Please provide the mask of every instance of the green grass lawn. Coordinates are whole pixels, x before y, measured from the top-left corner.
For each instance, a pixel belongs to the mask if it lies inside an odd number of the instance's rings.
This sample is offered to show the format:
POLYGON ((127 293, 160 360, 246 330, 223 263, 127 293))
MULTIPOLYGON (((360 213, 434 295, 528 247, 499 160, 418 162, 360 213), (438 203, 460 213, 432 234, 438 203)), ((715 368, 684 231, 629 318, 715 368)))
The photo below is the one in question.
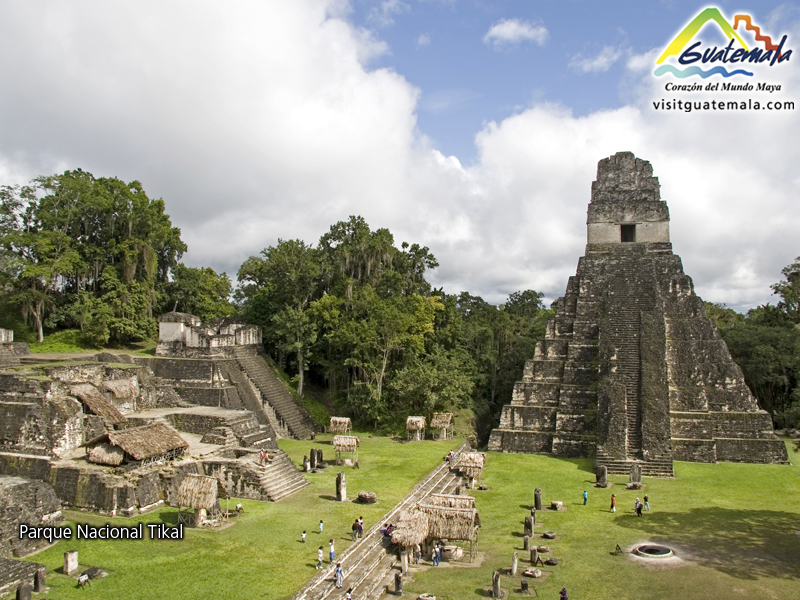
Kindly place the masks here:
MULTIPOLYGON (((537 533, 549 528, 558 534, 558 540, 547 542, 560 565, 544 569, 551 573, 545 581, 530 581, 538 597, 557 599, 562 584, 568 588, 572 600, 711 599, 723 598, 772 599, 800 598, 800 471, 798 455, 790 445, 791 466, 728 464, 710 465, 675 463, 676 479, 645 479, 646 491, 625 491, 625 477, 611 477, 614 487, 602 491, 592 487, 591 460, 558 460, 542 456, 489 453, 484 479, 490 490, 473 492, 482 520, 479 549, 485 556, 482 566, 469 569, 443 567, 413 574, 413 581, 406 580, 406 598, 415 598, 424 590, 450 600, 480 597, 489 586, 493 570, 508 570, 514 550, 520 551, 520 572, 527 566, 522 547, 523 520, 532 504, 534 487, 542 488, 544 501, 561 500, 568 510, 560 512, 541 511, 537 516, 537 533), (684 559, 680 567, 649 567, 612 553, 617 543, 624 548, 645 540, 670 544, 684 559), (634 498, 649 493, 652 511, 637 519, 632 510, 634 498), (608 512, 611 492, 618 496, 617 513, 608 512), (582 506, 582 490, 589 491, 589 505, 582 506)), ((380 504, 370 507, 334 502, 336 468, 308 476, 313 485, 279 504, 244 501, 246 511, 232 528, 217 533, 189 530, 183 542, 63 542, 29 559, 46 564, 51 571, 61 566, 64 550, 79 549, 81 565, 102 567, 111 574, 86 591, 75 589, 75 581, 60 575, 50 577, 47 598, 182 599, 277 599, 289 597, 314 574, 316 548, 335 536, 337 553, 349 546, 350 523, 361 514, 369 527, 440 461, 452 443, 402 444, 361 434, 360 469, 345 469, 350 497, 363 490, 377 492, 380 504), (299 543, 301 530, 308 530, 308 543, 299 543), (319 519, 325 520, 324 534, 316 533, 319 519)), ((296 464, 313 444, 324 449, 326 459, 333 454, 327 435, 314 442, 280 441, 296 464)), ((167 509, 140 518, 145 521, 175 522, 175 510, 167 509)), ((501 585, 515 596, 521 577, 503 575, 501 585)), ((101 524, 108 519, 70 512, 70 519, 101 524)), ((114 523, 127 524, 136 520, 114 519, 114 523)))
MULTIPOLYGON (((350 545, 350 526, 356 517, 363 515, 367 529, 409 492, 418 481, 440 463, 443 455, 462 441, 401 444, 386 438, 357 433, 362 441, 359 453, 361 469, 329 467, 325 472, 307 475, 312 484, 295 495, 276 503, 242 500, 246 510, 231 528, 218 532, 187 530, 184 541, 64 541, 30 558, 46 565, 50 571, 60 570, 64 551, 77 549, 81 567, 98 566, 110 573, 108 577, 94 582, 89 590, 77 589, 75 579, 57 574, 48 578, 49 591, 47 597, 56 600, 103 598, 118 600, 181 599, 195 600, 280 599, 290 596, 315 574, 316 550, 322 544, 327 558, 328 540, 334 537, 337 555, 350 545), (338 469, 346 472, 348 495, 356 498, 358 491, 375 491, 379 502, 372 506, 335 502, 335 479, 338 469), (301 531, 308 531, 307 543, 300 543, 301 531), (318 533, 318 521, 324 521, 324 533, 318 533)), ((135 519, 112 519, 84 513, 67 512, 68 520, 96 524, 130 525, 140 521, 175 524, 176 509, 166 508, 135 519)), ((280 445, 297 465, 312 446, 322 448, 326 461, 334 458, 330 435, 320 435, 315 442, 281 440, 280 445)))

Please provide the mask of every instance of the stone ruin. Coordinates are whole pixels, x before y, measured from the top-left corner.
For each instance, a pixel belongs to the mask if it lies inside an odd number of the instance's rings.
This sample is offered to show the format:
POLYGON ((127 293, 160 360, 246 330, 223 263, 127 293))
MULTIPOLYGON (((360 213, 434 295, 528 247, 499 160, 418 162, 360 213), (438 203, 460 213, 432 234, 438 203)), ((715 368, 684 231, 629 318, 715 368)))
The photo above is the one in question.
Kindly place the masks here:
POLYGON ((47 360, 27 353, 27 346, 13 343, 13 332, 0 331, 0 360, 0 461, 0 557, 18 555, 37 549, 13 540, 17 522, 48 523, 59 517, 62 506, 112 515, 135 515, 175 501, 181 481, 190 474, 215 476, 232 496, 277 501, 309 484, 275 442, 278 437, 304 437, 311 429, 289 391, 270 371, 260 346, 260 328, 222 320, 217 324, 220 337, 208 347, 224 347, 230 341, 230 355, 189 357, 196 349, 189 349, 180 357, 135 357, 105 353, 73 360, 47 360), (265 466, 258 461, 260 448, 269 452, 269 461, 265 466), (28 513, 14 506, 31 507, 28 513))
POLYGON ((503 407, 500 426, 491 433, 489 450, 549 454, 558 457, 596 456, 596 462, 615 474, 628 474, 632 463, 640 463, 645 476, 673 476, 672 461, 786 463, 788 459, 784 443, 774 435, 770 415, 760 408, 695 292, 691 278, 684 274, 680 257, 673 254, 669 236, 669 213, 650 163, 625 151, 600 161, 588 209, 586 255, 579 260, 576 275, 569 279, 565 296, 557 300, 555 317, 548 323, 545 339, 538 341, 534 357, 526 363, 522 381, 516 382, 511 403, 503 407))
POLYGON ((262 343, 262 335, 261 328, 233 317, 215 319, 206 324, 202 324, 200 318, 190 314, 177 312, 169 312, 159 316, 159 339, 155 352, 156 356, 203 357, 222 357, 229 358, 235 356, 235 349, 250 348, 254 353, 262 343))

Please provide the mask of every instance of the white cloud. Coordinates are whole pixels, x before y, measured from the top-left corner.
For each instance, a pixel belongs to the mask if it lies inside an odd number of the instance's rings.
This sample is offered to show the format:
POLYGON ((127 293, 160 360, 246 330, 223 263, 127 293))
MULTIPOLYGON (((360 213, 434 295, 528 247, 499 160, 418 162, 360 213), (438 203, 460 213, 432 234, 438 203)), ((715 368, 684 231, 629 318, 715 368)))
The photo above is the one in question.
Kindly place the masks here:
POLYGON ((420 34, 416 41, 416 47, 419 48, 430 45, 431 41, 431 38, 429 34, 420 34))
POLYGON ((569 68, 578 73, 603 72, 608 71, 611 67, 623 54, 623 49, 611 46, 604 46, 599 53, 593 56, 586 57, 580 54, 573 55, 568 64, 569 68))
POLYGON ((540 46, 544 45, 549 35, 548 31, 543 25, 533 22, 525 21, 516 19, 504 19, 492 25, 483 38, 484 43, 491 46, 496 49, 519 44, 526 41, 531 41, 540 46))
POLYGON ((651 71, 653 70, 657 59, 664 50, 660 48, 655 48, 643 54, 633 54, 629 56, 626 65, 626 69, 633 72, 651 71))
POLYGON ((371 21, 382 27, 387 27, 394 24, 394 16, 411 11, 411 6, 401 0, 382 0, 379 5, 371 9, 368 16, 371 21))
MULTIPOLYGON (((499 303, 511 292, 529 287, 545 292, 550 300, 562 294, 584 249, 586 210, 598 160, 627 149, 652 163, 671 211, 672 242, 702 297, 741 308, 770 300, 769 284, 780 279, 780 269, 800 253, 797 241, 800 219, 797 209, 800 125, 794 112, 686 112, 654 110, 651 101, 665 97, 663 82, 643 67, 626 75, 633 82, 628 107, 576 117, 564 106, 535 102, 501 121, 490 122, 475 136, 480 158, 470 167, 437 151, 417 129, 416 112, 430 100, 395 71, 364 67, 383 43, 330 13, 330 6, 317 0, 278 0, 225 7, 204 4, 191 11, 174 4, 49 3, 0 5, 0 77, 15 84, 0 88, 0 183, 24 183, 33 176, 81 167, 98 175, 140 180, 150 196, 161 198, 189 246, 186 262, 235 273, 243 260, 283 237, 316 242, 332 223, 360 213, 373 228, 387 227, 401 240, 429 245, 440 263, 430 278, 448 292, 469 291, 499 303)), ((767 99, 797 101, 798 76, 784 76, 784 91, 767 99)), ((464 95, 444 96, 443 101, 464 101, 464 95)))

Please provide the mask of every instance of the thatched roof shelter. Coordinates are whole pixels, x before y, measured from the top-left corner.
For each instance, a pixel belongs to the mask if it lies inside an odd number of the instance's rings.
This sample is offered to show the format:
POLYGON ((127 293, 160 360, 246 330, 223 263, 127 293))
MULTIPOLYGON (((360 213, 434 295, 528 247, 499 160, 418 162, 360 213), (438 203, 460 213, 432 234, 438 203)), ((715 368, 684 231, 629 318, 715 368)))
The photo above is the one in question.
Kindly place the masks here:
POLYGON ((108 402, 104 396, 91 383, 83 383, 70 386, 70 394, 80 399, 87 408, 94 414, 100 417, 107 428, 111 429, 114 425, 118 424, 125 423, 126 419, 118 409, 108 402))
POLYGON ((473 478, 478 478, 483 470, 485 464, 486 456, 484 453, 472 452, 468 452, 459 454, 453 467, 468 477, 473 478))
POLYGON ((124 456, 124 451, 120 448, 104 443, 93 447, 88 450, 87 457, 88 461, 93 463, 114 466, 118 466, 123 462, 124 456))
POLYGON ((177 502, 179 507, 188 507, 197 510, 203 509, 209 511, 214 509, 220 496, 227 498, 228 494, 218 478, 194 474, 187 474, 181 483, 178 492, 178 497, 177 502))
POLYGON ((360 444, 360 438, 356 436, 335 435, 333 439, 334 448, 336 452, 355 452, 360 444))
POLYGON ((179 455, 188 447, 188 443, 172 428, 162 423, 155 423, 147 425, 118 431, 109 432, 107 437, 111 444, 119 447, 134 459, 139 461, 169 455, 179 455))
POLYGON ((422 544, 428 538, 429 523, 428 514, 414 508, 413 510, 401 512, 395 528, 392 533, 392 542, 408 548, 418 544, 422 544))
POLYGON ((475 508, 475 498, 471 496, 465 495, 437 494, 433 494, 424 500, 426 505, 433 506, 439 506, 453 508, 475 508))
POLYGON ((453 421, 453 413, 434 413, 430 424, 430 428, 435 429, 439 429, 446 428, 451 426, 453 421))
POLYGON ((103 381, 103 387, 112 393, 115 398, 120 399, 131 399, 137 397, 139 390, 138 383, 135 377, 124 379, 107 380, 103 381))
POLYGON ((441 506, 435 506, 428 504, 418 504, 417 509, 427 514, 429 526, 428 533, 429 537, 437 539, 459 540, 473 542, 477 540, 477 530, 480 526, 480 520, 477 509, 471 508, 453 508, 441 506))
POLYGON ((352 429, 351 419, 347 417, 336 417, 332 416, 330 419, 330 423, 328 429, 329 433, 334 433, 345 434, 352 429))
POLYGON ((407 422, 406 429, 409 431, 420 431, 424 429, 426 425, 426 420, 424 416, 410 416, 407 418, 407 422))

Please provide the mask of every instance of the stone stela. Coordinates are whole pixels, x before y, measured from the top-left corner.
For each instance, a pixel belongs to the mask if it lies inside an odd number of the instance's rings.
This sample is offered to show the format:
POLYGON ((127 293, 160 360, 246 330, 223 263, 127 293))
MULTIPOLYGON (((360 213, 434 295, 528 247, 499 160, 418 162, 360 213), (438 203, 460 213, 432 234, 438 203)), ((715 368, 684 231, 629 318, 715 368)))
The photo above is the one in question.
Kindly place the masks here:
POLYGON ((771 417, 756 402, 713 323, 707 318, 702 300, 694 292, 692 279, 684 273, 680 257, 673 254, 669 234, 669 211, 650 163, 623 151, 600 161, 588 209, 586 254, 579 260, 576 275, 569 279, 565 295, 556 301, 555 316, 548 324, 545 339, 538 341, 534 356, 526 363, 522 379, 516 383, 511 402, 503 407, 500 426, 491 433, 488 450, 548 454, 558 457, 596 456, 597 466, 606 466, 609 474, 630 474, 632 464, 639 464, 644 476, 674 476, 672 461, 786 463, 788 458, 784 443, 773 433, 771 417))

